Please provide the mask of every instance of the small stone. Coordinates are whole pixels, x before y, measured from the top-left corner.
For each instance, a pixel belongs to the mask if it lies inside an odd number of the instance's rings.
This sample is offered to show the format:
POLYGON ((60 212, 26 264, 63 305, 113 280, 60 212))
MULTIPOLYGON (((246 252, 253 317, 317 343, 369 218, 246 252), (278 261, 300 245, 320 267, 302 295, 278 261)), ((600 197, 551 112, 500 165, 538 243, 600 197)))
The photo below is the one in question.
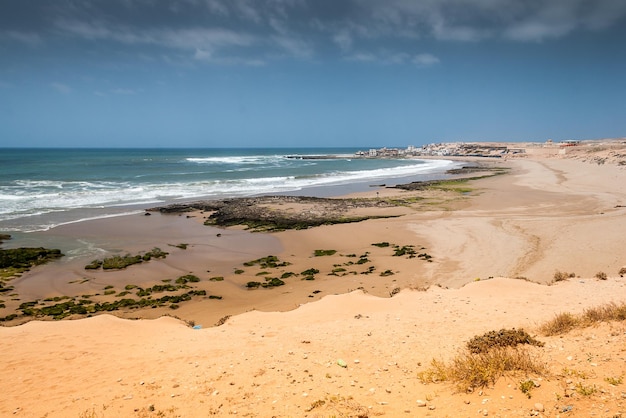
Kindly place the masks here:
POLYGON ((426 407, 427 405, 427 403, 425 401, 421 400, 417 400, 416 402, 418 407, 426 407))
POLYGON ((544 405, 541 403, 535 403, 534 406, 534 410, 538 411, 539 412, 544 412, 545 410, 544 405))
POLYGON ((340 359, 338 359, 337 362, 338 365, 343 368, 347 368, 347 364, 344 360, 340 359))
POLYGON ((389 395, 391 393, 391 389, 387 388, 385 390, 389 395))
POLYGON ((430 410, 434 410, 436 409, 435 405, 429 405, 428 408, 430 410))

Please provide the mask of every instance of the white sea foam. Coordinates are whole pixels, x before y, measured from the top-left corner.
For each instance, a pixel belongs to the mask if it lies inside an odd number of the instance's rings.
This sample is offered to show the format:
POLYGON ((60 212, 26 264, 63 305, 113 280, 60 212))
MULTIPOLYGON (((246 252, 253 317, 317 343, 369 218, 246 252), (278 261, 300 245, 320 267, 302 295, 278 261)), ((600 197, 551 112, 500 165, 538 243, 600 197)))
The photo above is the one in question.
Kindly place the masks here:
POLYGON ((212 157, 194 157, 186 158, 186 161, 205 164, 266 164, 270 161, 279 160, 286 158, 278 155, 257 155, 255 156, 234 156, 212 157))
MULTIPOLYGON (((169 173, 162 178, 139 183, 126 181, 90 181, 18 180, 0 185, 0 228, 8 230, 19 224, 18 219, 25 219, 24 227, 44 229, 61 224, 84 221, 93 217, 87 216, 78 216, 74 219, 58 222, 57 214, 70 211, 100 210, 96 218, 120 215, 106 212, 107 208, 121 208, 136 205, 137 207, 184 199, 233 197, 251 195, 297 191, 312 187, 349 184, 389 178, 401 178, 444 171, 457 163, 443 160, 418 160, 414 162, 403 160, 402 164, 393 167, 349 170, 365 166, 362 161, 337 161, 336 171, 329 172, 310 167, 318 164, 318 160, 298 160, 296 167, 290 167, 295 162, 282 156, 263 156, 187 158, 187 161, 202 164, 226 164, 237 172, 249 169, 245 164, 268 168, 258 171, 259 177, 249 174, 215 176, 210 173, 195 172, 188 180, 174 181, 190 173, 181 172, 169 173), (282 170, 288 165, 288 170, 282 170)), ((229 169, 221 168, 219 173, 227 173, 229 169)))

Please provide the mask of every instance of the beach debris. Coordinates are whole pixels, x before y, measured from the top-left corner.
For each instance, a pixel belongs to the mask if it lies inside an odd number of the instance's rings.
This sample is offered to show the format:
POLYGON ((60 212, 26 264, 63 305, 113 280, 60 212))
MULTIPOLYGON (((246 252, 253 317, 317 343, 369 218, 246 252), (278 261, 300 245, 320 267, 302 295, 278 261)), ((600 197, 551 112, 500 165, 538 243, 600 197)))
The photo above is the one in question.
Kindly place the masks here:
POLYGON ((347 368, 347 363, 342 359, 338 359, 337 361, 337 365, 338 365, 343 368, 347 368))
POLYGON ((197 330, 202 329, 202 325, 194 325, 192 328, 192 329, 197 330))

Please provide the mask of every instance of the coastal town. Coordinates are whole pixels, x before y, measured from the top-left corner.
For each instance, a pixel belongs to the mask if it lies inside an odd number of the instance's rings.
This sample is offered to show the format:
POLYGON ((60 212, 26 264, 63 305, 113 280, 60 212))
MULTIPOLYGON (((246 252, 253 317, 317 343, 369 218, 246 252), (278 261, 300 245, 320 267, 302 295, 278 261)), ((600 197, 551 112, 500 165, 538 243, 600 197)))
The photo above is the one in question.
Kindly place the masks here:
POLYGON ((568 140, 556 143, 551 140, 541 143, 526 144, 512 147, 510 143, 465 143, 461 142, 445 143, 434 143, 428 144, 418 147, 411 145, 404 149, 400 148, 389 148, 385 147, 377 149, 373 148, 366 151, 358 151, 354 156, 369 158, 393 158, 404 157, 437 156, 484 157, 499 158, 519 154, 524 154, 526 146, 541 147, 556 147, 575 146, 580 144, 580 141, 574 140, 568 140))

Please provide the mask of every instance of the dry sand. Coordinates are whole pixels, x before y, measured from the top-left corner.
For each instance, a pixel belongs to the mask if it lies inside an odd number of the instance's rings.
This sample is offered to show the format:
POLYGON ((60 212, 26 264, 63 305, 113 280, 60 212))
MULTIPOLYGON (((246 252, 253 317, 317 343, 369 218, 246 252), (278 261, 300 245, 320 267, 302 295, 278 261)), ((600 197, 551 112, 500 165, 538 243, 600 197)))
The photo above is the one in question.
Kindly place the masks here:
MULTIPOLYGON (((196 330, 172 317, 131 321, 107 315, 70 321, 33 321, 23 325, 0 328, 0 366, 4 373, 0 383, 0 416, 50 417, 267 416, 287 417, 368 416, 620 416, 626 408, 626 387, 605 381, 625 375, 626 326, 619 323, 578 330, 561 337, 537 337, 547 344, 538 353, 552 371, 548 376, 519 376, 502 379, 493 386, 465 394, 449 383, 423 384, 418 378, 434 358, 448 360, 474 335, 501 328, 522 327, 530 331, 559 312, 581 313, 585 308, 626 299, 625 280, 616 273, 626 264, 626 167, 619 164, 619 146, 570 149, 529 145, 526 157, 492 163, 512 168, 510 174, 472 182, 473 191, 464 197, 429 196, 429 205, 418 205, 401 217, 262 235, 237 230, 217 231, 198 225, 201 218, 154 216, 81 225, 62 233, 117 237, 122 245, 136 235, 140 242, 127 251, 146 245, 191 244, 186 251, 167 246, 171 257, 115 273, 94 273, 81 289, 95 290, 110 282, 118 286, 131 282, 156 283, 165 276, 204 271, 202 286, 223 299, 184 303, 174 312, 164 309, 120 313, 128 317, 154 318, 168 312, 205 326, 196 330), (292 263, 287 269, 297 272, 314 267, 325 273, 365 253, 376 269, 374 274, 321 275, 311 282, 294 279, 279 288, 242 291, 242 285, 253 276, 232 274, 234 265, 272 253, 292 263), (389 255, 389 249, 370 245, 382 241, 421 248, 433 257, 433 262, 389 255), (540 385, 529 400, 519 389, 520 378, 534 377, 540 385), (575 278, 548 286, 557 270, 577 273, 575 278), (314 249, 337 249, 334 256, 312 257, 314 249), (212 327, 217 317, 234 314, 223 326, 212 327), (575 393, 577 385, 597 391, 588 396, 575 393), (223 282, 208 282, 208 276, 225 275, 223 282), (597 280, 594 276, 599 270, 608 274, 608 280, 597 280), (396 273, 382 278, 378 273, 388 270, 396 273)), ((78 283, 68 284, 85 274, 76 264, 68 270, 67 265, 37 268, 14 283, 21 295, 35 296, 34 278, 49 284, 46 295, 62 294, 78 283)))

